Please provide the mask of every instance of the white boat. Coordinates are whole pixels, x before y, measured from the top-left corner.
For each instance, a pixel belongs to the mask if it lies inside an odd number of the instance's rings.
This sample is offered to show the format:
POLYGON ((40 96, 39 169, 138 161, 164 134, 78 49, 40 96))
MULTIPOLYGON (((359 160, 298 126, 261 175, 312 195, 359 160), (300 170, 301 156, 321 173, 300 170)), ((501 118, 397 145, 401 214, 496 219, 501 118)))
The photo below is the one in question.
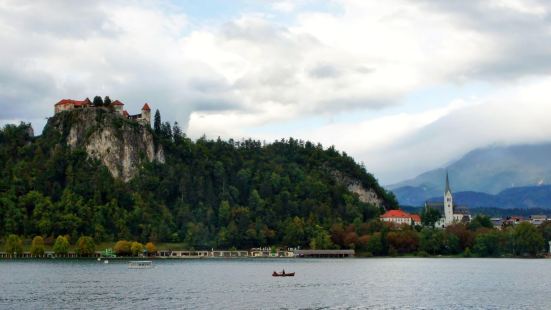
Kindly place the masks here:
POLYGON ((128 264, 128 268, 131 269, 146 269, 153 268, 152 261, 130 261, 128 264))

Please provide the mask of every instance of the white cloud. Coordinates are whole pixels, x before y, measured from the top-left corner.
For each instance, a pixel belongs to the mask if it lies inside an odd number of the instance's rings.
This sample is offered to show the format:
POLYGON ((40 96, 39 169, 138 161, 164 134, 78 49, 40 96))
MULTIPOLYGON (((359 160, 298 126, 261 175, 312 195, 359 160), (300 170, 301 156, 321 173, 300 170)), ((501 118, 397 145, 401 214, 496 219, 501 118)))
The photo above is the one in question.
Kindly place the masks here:
POLYGON ((471 147, 502 141, 504 136, 516 142, 538 133, 540 115, 546 115, 540 88, 530 101, 490 95, 483 101, 461 98, 428 107, 422 101, 411 103, 407 112, 380 113, 386 109, 398 110, 412 93, 445 85, 460 88, 484 81, 490 85, 488 93, 527 93, 519 90, 537 85, 551 69, 550 6, 544 1, 477 1, 335 0, 336 11, 304 10, 315 6, 316 1, 266 1, 266 8, 274 13, 245 12, 236 17, 217 22, 198 22, 168 2, 123 1, 70 2, 3 1, 0 5, 0 108, 0 121, 43 118, 51 114, 53 103, 64 97, 82 98, 99 94, 122 99, 132 111, 147 101, 160 110, 165 119, 187 125, 190 136, 253 136, 269 140, 287 134, 335 145, 362 160, 385 180, 407 176, 454 158, 471 147), (443 138, 438 130, 451 126, 457 143, 434 152, 443 138), (371 110, 382 116, 350 121, 330 122, 334 115, 369 115, 371 110), (523 119, 514 132, 493 118, 506 119, 516 116, 523 119), (285 124, 306 122, 312 118, 326 120, 300 129, 285 129, 285 124), (284 128, 279 130, 258 130, 269 125, 284 128), (517 116, 514 110, 521 107, 530 111, 517 116), (471 120, 478 121, 472 127, 460 128, 471 120), (278 20, 282 13, 289 17, 285 23, 278 20), (479 128, 484 123, 493 124, 489 129, 479 128), (496 104, 494 97, 510 103, 496 104))

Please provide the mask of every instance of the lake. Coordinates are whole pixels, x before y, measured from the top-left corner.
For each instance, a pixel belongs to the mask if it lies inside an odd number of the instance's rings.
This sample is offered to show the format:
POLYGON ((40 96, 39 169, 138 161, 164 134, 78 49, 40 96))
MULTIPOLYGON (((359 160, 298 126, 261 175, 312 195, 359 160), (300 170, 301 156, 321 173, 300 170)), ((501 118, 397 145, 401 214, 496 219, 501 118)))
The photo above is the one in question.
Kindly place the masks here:
POLYGON ((551 309, 551 260, 504 259, 407 258, 368 259, 213 259, 191 260, 154 260, 154 269, 137 270, 127 269, 127 261, 113 260, 106 264, 91 260, 0 260, 0 309, 62 309, 71 308, 104 309, 108 308, 131 309, 141 308, 262 309, 298 308, 333 309, 521 309, 551 309), (272 271, 284 269, 288 272, 296 272, 296 277, 276 278, 271 276, 272 271))

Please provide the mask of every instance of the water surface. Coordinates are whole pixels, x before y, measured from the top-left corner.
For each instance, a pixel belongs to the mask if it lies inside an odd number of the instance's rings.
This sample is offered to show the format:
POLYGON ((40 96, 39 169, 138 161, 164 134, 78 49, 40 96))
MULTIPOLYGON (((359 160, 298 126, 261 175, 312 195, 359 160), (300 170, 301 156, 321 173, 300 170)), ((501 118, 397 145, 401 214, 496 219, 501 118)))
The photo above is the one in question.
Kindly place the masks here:
POLYGON ((177 308, 232 309, 330 308, 345 309, 551 309, 551 260, 412 258, 387 258, 383 259, 214 259, 192 260, 154 260, 154 269, 128 270, 126 261, 112 261, 108 265, 91 260, 0 260, 0 309, 72 309, 76 308, 99 309, 111 308, 126 309, 146 308, 173 309, 177 308), (272 278, 271 272, 283 269, 296 272, 296 277, 272 278))

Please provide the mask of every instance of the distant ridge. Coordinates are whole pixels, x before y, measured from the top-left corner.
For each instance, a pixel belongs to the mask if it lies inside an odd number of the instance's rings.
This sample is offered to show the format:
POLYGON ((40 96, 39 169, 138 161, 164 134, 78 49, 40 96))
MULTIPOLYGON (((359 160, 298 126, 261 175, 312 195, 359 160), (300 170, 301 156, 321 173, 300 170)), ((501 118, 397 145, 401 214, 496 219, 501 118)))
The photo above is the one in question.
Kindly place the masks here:
MULTIPOLYGON (((444 190, 446 168, 449 172, 451 185, 456 198, 460 192, 470 192, 470 194, 461 194, 469 197, 478 196, 477 202, 483 203, 485 198, 482 194, 496 195, 507 189, 522 187, 536 187, 551 183, 551 143, 544 144, 501 146, 494 146, 474 150, 468 153, 460 159, 447 167, 433 170, 424 173, 413 179, 387 186, 396 196, 401 205, 421 205, 424 201, 433 197, 442 197, 444 190)), ((513 205, 519 205, 519 201, 511 202, 503 199, 500 204, 513 205)), ((532 205, 529 200, 520 205, 532 205)))

